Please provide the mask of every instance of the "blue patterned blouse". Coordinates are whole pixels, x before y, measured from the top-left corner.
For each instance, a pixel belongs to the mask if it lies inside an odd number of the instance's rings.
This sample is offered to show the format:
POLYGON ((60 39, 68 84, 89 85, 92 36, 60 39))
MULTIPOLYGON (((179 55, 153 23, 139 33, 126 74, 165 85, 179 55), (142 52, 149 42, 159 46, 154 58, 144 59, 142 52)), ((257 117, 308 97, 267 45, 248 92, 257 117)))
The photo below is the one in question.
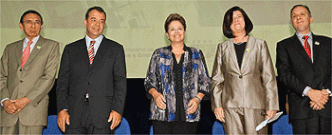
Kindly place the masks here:
MULTIPOLYGON (((151 99, 150 110, 150 120, 167 121, 169 122, 174 121, 176 112, 176 103, 175 82, 175 78, 173 70, 173 65, 172 46, 164 47, 155 50, 150 61, 150 63, 144 83, 147 93, 147 98, 151 99), (159 109, 155 103, 152 97, 148 92, 151 88, 155 88, 159 93, 163 94, 166 99, 166 110, 159 109)), ((198 92, 205 94, 205 97, 209 97, 210 85, 211 80, 208 74, 205 62, 204 56, 201 50, 192 47, 188 47, 184 46, 184 59, 182 69, 183 96, 184 110, 187 110, 189 101, 196 96, 198 92)), ((200 105, 195 113, 189 115, 185 111, 186 117, 186 122, 195 122, 199 121, 200 117, 200 110, 201 106, 200 105)))

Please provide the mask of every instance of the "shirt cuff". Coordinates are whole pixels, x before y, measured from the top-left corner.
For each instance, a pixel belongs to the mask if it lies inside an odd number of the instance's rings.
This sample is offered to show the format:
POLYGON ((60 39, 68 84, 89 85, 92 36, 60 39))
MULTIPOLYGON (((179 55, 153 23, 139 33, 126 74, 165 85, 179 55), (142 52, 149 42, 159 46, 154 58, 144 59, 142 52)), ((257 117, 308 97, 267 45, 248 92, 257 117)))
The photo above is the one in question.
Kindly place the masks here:
POLYGON ((8 100, 9 100, 9 98, 5 98, 1 100, 1 105, 3 108, 3 103, 2 105, 3 101, 8 100))
POLYGON ((302 96, 307 96, 307 92, 312 88, 308 86, 306 86, 303 92, 302 96))
POLYGON ((64 110, 68 112, 68 109, 62 109, 64 110))

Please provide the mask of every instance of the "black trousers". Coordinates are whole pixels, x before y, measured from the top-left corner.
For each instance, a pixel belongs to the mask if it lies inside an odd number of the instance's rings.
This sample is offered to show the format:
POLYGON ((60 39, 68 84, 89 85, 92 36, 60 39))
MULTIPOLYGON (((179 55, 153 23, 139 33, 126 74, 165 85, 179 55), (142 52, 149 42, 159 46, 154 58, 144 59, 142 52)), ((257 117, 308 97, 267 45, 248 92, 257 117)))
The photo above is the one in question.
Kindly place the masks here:
POLYGON ((290 123, 292 124, 293 128, 293 133, 296 134, 331 134, 331 118, 325 118, 317 116, 314 116, 316 117, 305 119, 295 120, 291 120, 290 123))
POLYGON ((71 128, 71 126, 70 125, 66 125, 65 134, 114 134, 114 130, 111 130, 110 128, 111 122, 108 124, 110 125, 104 128, 98 128, 93 125, 93 123, 90 110, 89 107, 89 102, 87 101, 88 102, 84 102, 84 109, 83 109, 81 122, 79 126, 75 128, 71 128))
POLYGON ((153 127, 153 133, 156 134, 197 134, 197 132, 198 122, 188 122, 176 121, 172 122, 158 121, 152 121, 153 127))

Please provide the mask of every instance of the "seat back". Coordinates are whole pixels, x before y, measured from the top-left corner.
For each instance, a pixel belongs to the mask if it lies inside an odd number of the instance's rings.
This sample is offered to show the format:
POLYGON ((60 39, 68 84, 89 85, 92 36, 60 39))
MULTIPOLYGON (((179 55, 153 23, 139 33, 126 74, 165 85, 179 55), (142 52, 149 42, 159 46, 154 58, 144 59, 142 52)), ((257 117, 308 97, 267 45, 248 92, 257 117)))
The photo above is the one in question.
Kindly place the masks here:
POLYGON ((115 130, 115 134, 121 134, 121 135, 125 134, 130 135, 131 133, 130 127, 128 121, 124 118, 123 117, 120 124, 115 130))
POLYGON ((225 134, 224 131, 222 123, 217 120, 216 120, 213 125, 212 128, 212 134, 215 135, 220 135, 225 134))

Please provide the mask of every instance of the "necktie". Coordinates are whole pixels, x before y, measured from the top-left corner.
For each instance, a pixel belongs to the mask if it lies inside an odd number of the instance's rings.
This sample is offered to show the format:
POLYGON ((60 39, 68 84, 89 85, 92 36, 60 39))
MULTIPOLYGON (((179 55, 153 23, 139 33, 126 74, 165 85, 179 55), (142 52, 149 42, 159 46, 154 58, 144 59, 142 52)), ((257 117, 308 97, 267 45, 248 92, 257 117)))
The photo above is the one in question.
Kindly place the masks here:
POLYGON ((91 41, 91 43, 88 49, 89 58, 90 62, 90 65, 92 65, 94 57, 94 45, 96 41, 91 41))
POLYGON ((25 48, 22 55, 22 62, 21 65, 22 63, 22 68, 23 68, 30 54, 30 46, 33 42, 34 41, 29 41, 27 46, 25 48))
POLYGON ((310 46, 308 42, 308 40, 309 36, 305 36, 307 35, 303 36, 304 41, 305 39, 304 44, 304 48, 310 59, 311 59, 311 51, 310 46))

